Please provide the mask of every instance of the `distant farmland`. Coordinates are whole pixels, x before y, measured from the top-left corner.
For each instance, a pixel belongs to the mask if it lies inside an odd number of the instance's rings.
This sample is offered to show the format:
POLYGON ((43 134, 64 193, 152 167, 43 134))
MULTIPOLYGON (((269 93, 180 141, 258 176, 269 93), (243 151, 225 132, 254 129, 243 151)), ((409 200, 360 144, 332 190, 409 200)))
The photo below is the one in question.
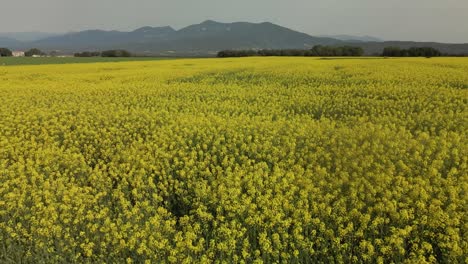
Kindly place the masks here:
POLYGON ((31 57, 0 57, 0 66, 26 65, 32 65, 55 64, 62 64, 85 63, 110 62, 140 61, 150 61, 171 59, 173 58, 151 57, 134 57, 120 58, 98 57, 85 58, 75 57, 39 57, 35 58, 31 57))

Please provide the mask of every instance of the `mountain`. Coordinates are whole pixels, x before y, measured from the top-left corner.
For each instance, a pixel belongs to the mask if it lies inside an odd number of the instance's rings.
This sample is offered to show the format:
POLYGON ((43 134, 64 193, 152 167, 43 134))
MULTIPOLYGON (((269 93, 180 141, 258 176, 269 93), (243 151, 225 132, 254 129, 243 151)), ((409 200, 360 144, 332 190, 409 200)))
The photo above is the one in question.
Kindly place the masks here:
POLYGON ((47 51, 59 50, 63 53, 72 53, 80 51, 96 51, 110 49, 125 49, 137 54, 154 55, 201 56, 213 55, 223 49, 307 49, 317 45, 349 45, 363 47, 367 56, 376 53, 381 53, 385 46, 398 46, 404 48, 415 46, 428 46, 436 48, 445 53, 461 53, 468 54, 468 44, 453 44, 418 42, 383 42, 379 39, 367 36, 361 37, 342 35, 316 37, 268 22, 260 23, 239 22, 231 23, 224 23, 208 20, 198 24, 192 25, 176 30, 169 26, 161 27, 143 27, 129 32, 121 31, 89 30, 45 37, 28 41, 19 41, 9 37, 0 37, 0 45, 11 49, 24 50, 34 47, 47 51))
POLYGON ((200 24, 188 26, 179 30, 176 34, 177 38, 181 39, 206 38, 216 38, 220 40, 232 40, 242 42, 248 45, 257 45, 258 48, 273 48, 279 45, 285 48, 290 47, 302 48, 316 44, 330 44, 338 42, 334 39, 313 37, 304 33, 299 32, 277 25, 267 22, 255 24, 255 23, 242 22, 230 23, 221 23, 209 20, 200 24))
POLYGON ((383 42, 384 40, 371 36, 360 36, 346 35, 342 34, 340 35, 321 35, 318 37, 326 37, 340 40, 348 42, 383 42))
POLYGON ((202 23, 183 28, 175 32, 168 39, 155 43, 145 43, 138 46, 138 50, 143 50, 147 52, 155 52, 162 53, 166 52, 177 53, 202 54, 214 54, 220 50, 225 49, 282 49, 295 48, 299 49, 310 48, 317 44, 327 45, 336 44, 340 42, 334 39, 328 38, 318 38, 267 22, 258 24, 245 22, 227 23, 221 23, 209 20, 202 23))
POLYGON ((173 28, 169 26, 161 27, 151 27, 147 26, 135 30, 129 33, 128 36, 135 39, 152 40, 156 40, 167 39, 173 34, 177 31, 173 29, 173 28))
POLYGON ((131 44, 137 45, 139 43, 156 42, 168 39, 170 35, 177 31, 169 27, 143 27, 130 32, 95 30, 89 30, 51 37, 30 43, 37 47, 45 49, 79 51, 84 50, 119 48, 131 44))
POLYGON ((16 47, 21 45, 21 42, 18 41, 14 39, 7 37, 0 36, 0 47, 3 48, 16 47))
POLYGON ((130 32, 95 30, 90 30, 49 37, 41 40, 31 41, 15 47, 16 48, 36 47, 46 51, 57 50, 70 53, 78 51, 91 50, 114 49, 120 48, 129 50, 136 53, 151 54, 170 54, 203 55, 213 54, 223 49, 263 49, 310 48, 317 44, 328 45, 338 44, 342 41, 330 38, 315 37, 267 22, 261 23, 238 22, 234 23, 223 23, 207 20, 207 21, 176 30, 170 27, 143 27, 130 32))

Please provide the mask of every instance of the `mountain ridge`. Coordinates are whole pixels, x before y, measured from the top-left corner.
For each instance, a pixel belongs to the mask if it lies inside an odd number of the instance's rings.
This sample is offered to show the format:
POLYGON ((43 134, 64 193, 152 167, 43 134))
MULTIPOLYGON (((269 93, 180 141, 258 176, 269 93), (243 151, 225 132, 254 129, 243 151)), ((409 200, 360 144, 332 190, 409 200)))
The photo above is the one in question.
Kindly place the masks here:
MULTIPOLYGON (((439 49, 445 53, 461 53, 468 54, 468 44, 452 44, 431 42, 387 41, 368 41, 336 39, 330 36, 313 36, 269 22, 254 23, 244 22, 223 23, 212 20, 206 20, 200 23, 187 26, 176 30, 170 26, 153 27, 149 26, 141 27, 131 31, 105 30, 95 29, 56 35, 32 41, 20 41, 0 36, 0 47, 5 46, 18 50, 31 48, 35 47, 47 51, 58 50, 64 53, 70 53, 82 51, 114 49, 126 49, 137 54, 148 55, 169 55, 196 56, 215 55, 219 50, 232 49, 306 49, 311 48, 315 45, 350 45, 362 47, 367 55, 378 53, 386 46, 394 45, 404 48, 411 46, 431 46, 439 49)), ((364 37, 368 40, 378 40, 371 37, 364 37)))

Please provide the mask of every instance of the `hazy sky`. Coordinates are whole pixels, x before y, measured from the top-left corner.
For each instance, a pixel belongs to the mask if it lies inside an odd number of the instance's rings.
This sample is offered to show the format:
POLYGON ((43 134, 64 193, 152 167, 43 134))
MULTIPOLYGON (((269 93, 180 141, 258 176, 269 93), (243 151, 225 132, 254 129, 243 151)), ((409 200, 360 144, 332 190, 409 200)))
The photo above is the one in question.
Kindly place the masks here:
POLYGON ((64 32, 88 29, 106 29, 129 30, 144 26, 157 26, 170 25, 177 28, 211 19, 223 22, 245 21, 254 22, 268 21, 314 35, 350 34, 355 35, 370 35, 390 40, 405 40, 455 42, 468 42, 468 0, 113 0, 112 0, 0 0, 0 32, 38 31, 53 32, 64 32))

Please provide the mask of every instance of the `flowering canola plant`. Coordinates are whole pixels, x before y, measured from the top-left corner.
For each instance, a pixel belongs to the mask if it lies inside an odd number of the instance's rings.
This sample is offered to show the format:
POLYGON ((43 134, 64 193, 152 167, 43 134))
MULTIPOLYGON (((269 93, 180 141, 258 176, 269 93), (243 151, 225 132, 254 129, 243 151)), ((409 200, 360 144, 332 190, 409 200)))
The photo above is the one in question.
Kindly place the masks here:
POLYGON ((449 58, 425 59, 417 58, 395 59, 232 58, 84 64, 0 67, 0 263, 371 263, 468 263, 468 109, 468 60, 449 58))

